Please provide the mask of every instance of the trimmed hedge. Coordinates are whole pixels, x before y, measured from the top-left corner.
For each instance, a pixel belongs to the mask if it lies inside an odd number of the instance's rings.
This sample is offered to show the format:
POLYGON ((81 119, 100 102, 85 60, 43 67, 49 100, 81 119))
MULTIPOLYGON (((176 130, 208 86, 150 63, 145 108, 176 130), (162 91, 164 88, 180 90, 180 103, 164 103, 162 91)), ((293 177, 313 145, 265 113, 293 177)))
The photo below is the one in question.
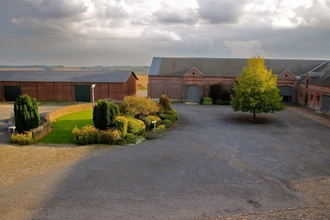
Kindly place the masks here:
POLYGON ((162 124, 166 126, 166 128, 170 128, 172 125, 173 124, 171 120, 167 119, 163 120, 162 119, 162 124))
POLYGON ((143 121, 140 120, 135 118, 128 118, 128 133, 133 133, 135 135, 140 135, 144 133, 146 129, 146 127, 143 121))

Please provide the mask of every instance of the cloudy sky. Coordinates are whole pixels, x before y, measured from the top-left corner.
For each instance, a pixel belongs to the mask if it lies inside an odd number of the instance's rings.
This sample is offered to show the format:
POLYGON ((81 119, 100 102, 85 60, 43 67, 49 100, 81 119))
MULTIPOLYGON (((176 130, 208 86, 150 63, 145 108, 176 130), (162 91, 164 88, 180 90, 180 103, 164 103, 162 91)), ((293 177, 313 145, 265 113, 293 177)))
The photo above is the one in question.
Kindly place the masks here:
POLYGON ((258 55, 265 58, 286 59, 330 59, 330 0, 0 0, 0 64, 13 65, 37 64, 75 66, 116 65, 150 65, 153 57, 217 57, 248 58, 258 55))

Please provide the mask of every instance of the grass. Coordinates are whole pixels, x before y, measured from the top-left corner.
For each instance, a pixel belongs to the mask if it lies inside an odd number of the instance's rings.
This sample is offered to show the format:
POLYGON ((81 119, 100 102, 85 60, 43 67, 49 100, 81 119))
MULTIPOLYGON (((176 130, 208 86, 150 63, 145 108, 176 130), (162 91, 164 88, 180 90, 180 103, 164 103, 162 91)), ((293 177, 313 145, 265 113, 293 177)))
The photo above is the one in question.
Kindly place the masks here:
POLYGON ((59 118, 54 122, 52 123, 53 129, 53 131, 48 135, 41 139, 42 140, 37 141, 38 143, 67 144, 76 144, 74 140, 73 134, 71 133, 73 129, 76 125, 79 129, 88 124, 93 125, 92 114, 92 110, 87 110, 85 111, 77 112, 65 115, 59 118))

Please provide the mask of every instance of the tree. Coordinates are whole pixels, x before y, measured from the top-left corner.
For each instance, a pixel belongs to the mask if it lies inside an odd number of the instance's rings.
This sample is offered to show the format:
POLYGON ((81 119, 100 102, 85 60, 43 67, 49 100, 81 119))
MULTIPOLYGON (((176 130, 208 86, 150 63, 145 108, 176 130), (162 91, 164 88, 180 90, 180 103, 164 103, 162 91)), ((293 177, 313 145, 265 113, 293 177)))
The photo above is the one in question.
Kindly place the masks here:
POLYGON ((25 94, 18 97, 15 102, 14 105, 15 124, 17 132, 21 134, 31 129, 36 128, 40 125, 40 116, 38 110, 38 106, 37 101, 35 98, 31 98, 30 96, 25 94))
POLYGON ((93 109, 93 118, 94 126, 99 129, 101 130, 105 130, 111 127, 115 127, 115 125, 116 117, 119 116, 120 112, 118 105, 114 103, 110 102, 106 100, 99 100, 93 109))
POLYGON ((271 70, 267 71, 265 64, 265 60, 259 57, 255 57, 247 61, 248 66, 244 67, 241 75, 233 85, 234 96, 232 98, 231 105, 234 111, 250 112, 253 113, 253 118, 256 119, 256 113, 273 113, 276 111, 280 111, 284 109, 284 106, 282 102, 282 98, 279 94, 279 89, 276 82, 278 77, 274 74, 273 75, 271 70))

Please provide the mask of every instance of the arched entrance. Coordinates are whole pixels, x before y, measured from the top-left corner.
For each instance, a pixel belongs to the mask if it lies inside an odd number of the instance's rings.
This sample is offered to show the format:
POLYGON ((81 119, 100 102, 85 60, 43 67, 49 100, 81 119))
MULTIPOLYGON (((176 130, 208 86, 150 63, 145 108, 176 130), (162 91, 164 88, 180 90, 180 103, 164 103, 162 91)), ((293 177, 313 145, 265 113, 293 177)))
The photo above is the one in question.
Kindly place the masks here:
POLYGON ((186 102, 195 102, 199 103, 200 101, 200 86, 196 85, 190 85, 186 87, 186 102))
POLYGON ((283 98, 283 102, 286 102, 291 103, 292 101, 292 87, 286 86, 281 86, 280 88, 279 86, 280 92, 279 91, 280 96, 284 97, 283 98))

